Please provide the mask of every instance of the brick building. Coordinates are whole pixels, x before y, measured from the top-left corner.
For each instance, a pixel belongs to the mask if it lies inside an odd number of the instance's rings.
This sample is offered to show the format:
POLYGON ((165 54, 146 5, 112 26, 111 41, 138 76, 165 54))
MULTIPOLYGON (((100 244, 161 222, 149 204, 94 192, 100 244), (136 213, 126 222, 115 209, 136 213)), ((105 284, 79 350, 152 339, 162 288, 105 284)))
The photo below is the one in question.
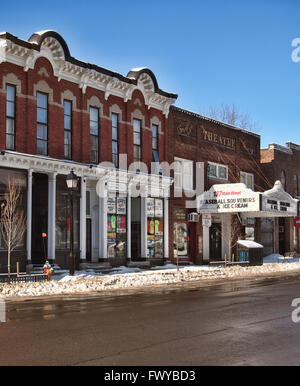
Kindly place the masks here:
MULTIPOLYGON (((134 69, 124 76, 92 64, 82 62, 72 57, 65 41, 56 31, 43 31, 33 34, 27 42, 7 33, 0 34, 0 171, 1 177, 0 196, 4 194, 9 176, 16 178, 21 182, 24 195, 24 208, 27 214, 27 233, 22 247, 15 251, 12 270, 18 258, 23 270, 28 265, 44 262, 42 233, 47 233, 46 247, 48 259, 67 268, 70 248, 70 203, 65 179, 72 169, 79 178, 80 195, 77 199, 73 215, 75 219, 74 242, 78 262, 104 262, 114 265, 124 264, 126 261, 152 259, 162 260, 168 257, 168 193, 171 180, 156 173, 150 174, 150 164, 154 160, 156 165, 168 159, 167 132, 167 120, 170 106, 178 96, 160 89, 154 74, 148 68, 134 69), (149 238, 149 226, 155 229, 149 238)), ((0 239, 0 270, 6 271, 6 255, 4 242, 0 239)))
MULTIPOLYGON (((299 199, 300 157, 300 145, 289 142, 284 146, 273 143, 269 145, 267 149, 261 149, 261 167, 265 177, 265 187, 270 188, 276 180, 281 181, 284 189, 293 197, 299 199)), ((282 218, 274 219, 270 218, 264 220, 262 224, 262 240, 265 247, 265 254, 276 253, 285 254, 291 252, 300 252, 299 237, 299 229, 295 228, 293 218, 282 218)))
POLYGON ((170 228, 170 256, 173 260, 177 255, 180 260, 201 263, 209 260, 223 260, 226 253, 228 257, 235 253, 234 245, 237 237, 245 237, 245 231, 250 238, 260 241, 260 219, 248 221, 247 226, 242 226, 235 215, 217 214, 212 216, 212 224, 209 228, 202 225, 202 220, 195 222, 189 222, 189 214, 196 212, 195 197, 217 184, 245 183, 250 190, 263 191, 262 176, 259 169, 260 155, 260 136, 256 134, 177 107, 171 106, 169 118, 169 163, 174 162, 174 185, 171 189, 171 195, 169 208, 170 228), (184 190, 182 197, 179 196, 182 189, 184 190), (231 245, 226 241, 232 238, 231 245))

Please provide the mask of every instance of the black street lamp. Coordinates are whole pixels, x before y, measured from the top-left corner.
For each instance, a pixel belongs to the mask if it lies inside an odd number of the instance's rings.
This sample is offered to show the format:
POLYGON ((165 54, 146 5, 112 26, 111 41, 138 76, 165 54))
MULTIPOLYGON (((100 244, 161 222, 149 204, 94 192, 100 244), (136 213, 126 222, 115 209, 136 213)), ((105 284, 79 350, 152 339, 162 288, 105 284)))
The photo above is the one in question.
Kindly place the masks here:
POLYGON ((74 196, 76 195, 78 183, 78 178, 75 173, 71 170, 70 174, 67 175, 66 179, 66 183, 70 193, 71 201, 71 219, 70 240, 70 250, 69 263, 70 275, 73 276, 75 272, 75 265, 74 244, 74 216, 73 212, 74 204, 74 196))

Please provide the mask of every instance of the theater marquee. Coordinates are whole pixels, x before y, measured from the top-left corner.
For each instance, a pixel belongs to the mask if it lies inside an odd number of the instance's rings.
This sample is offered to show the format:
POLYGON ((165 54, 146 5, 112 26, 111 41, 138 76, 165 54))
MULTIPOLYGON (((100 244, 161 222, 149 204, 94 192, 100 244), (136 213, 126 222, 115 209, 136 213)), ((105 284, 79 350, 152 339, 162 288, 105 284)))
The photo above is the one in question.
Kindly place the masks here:
POLYGON ((260 204, 259 193, 247 188, 245 184, 241 183, 234 184, 218 184, 211 187, 209 191, 203 193, 202 195, 198 196, 198 211, 201 213, 218 213, 259 211, 260 204))
POLYGON ((273 188, 264 192, 255 192, 248 188, 243 183, 227 184, 218 184, 214 185, 207 191, 197 197, 197 208, 199 213, 209 213, 213 214, 222 213, 235 213, 242 212, 243 217, 293 217, 298 215, 298 200, 293 198, 286 192, 284 190, 280 181, 276 181, 273 188))

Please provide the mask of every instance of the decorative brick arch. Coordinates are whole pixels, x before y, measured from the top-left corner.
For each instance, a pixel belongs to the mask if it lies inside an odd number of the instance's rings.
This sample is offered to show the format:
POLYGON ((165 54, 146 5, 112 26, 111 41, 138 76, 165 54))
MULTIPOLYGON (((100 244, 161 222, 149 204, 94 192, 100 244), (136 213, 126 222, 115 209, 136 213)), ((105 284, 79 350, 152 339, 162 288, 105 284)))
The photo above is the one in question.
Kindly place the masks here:
POLYGON ((39 92, 45 93, 49 95, 49 103, 53 103, 53 90, 48 84, 45 80, 41 80, 35 84, 34 87, 34 96, 36 96, 36 93, 39 92))
POLYGON ((21 94, 21 81, 14 73, 10 73, 2 77, 2 90, 0 91, 6 92, 5 87, 6 84, 10 84, 16 86, 16 90, 17 94, 21 94))
POLYGON ((77 107, 77 100, 73 93, 69 90, 66 90, 61 93, 61 102, 62 106, 65 99, 72 101, 72 107, 74 111, 77 107))

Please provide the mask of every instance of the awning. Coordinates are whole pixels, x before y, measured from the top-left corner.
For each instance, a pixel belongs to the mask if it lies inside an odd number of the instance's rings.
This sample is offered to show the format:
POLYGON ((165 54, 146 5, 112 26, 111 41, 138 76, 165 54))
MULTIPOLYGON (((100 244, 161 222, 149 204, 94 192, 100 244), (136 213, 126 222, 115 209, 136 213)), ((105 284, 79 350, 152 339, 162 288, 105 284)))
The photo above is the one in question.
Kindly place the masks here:
POLYGON ((291 195, 284 191, 283 187, 280 181, 276 181, 273 188, 264 192, 255 192, 242 183, 224 184, 218 184, 214 185, 207 191, 197 197, 197 213, 204 214, 237 213, 241 213, 242 217, 294 217, 298 215, 298 200, 293 198, 291 195))

